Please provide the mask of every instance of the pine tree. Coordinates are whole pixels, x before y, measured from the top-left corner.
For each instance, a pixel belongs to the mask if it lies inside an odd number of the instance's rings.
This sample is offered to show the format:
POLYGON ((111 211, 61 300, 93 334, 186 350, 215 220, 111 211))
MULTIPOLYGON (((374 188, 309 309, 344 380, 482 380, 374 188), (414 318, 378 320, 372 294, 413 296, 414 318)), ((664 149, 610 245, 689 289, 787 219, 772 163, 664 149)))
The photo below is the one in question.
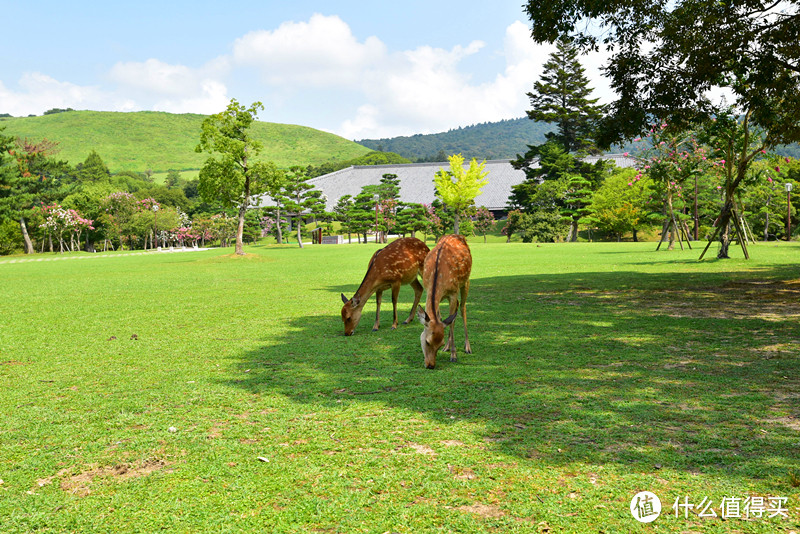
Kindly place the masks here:
POLYGON ((591 137, 594 124, 603 114, 603 106, 597 106, 598 98, 589 99, 592 89, 577 56, 578 51, 572 43, 566 40, 558 40, 556 49, 545 64, 540 80, 534 83, 534 92, 527 93, 533 109, 527 112, 529 118, 536 121, 555 123, 558 129, 556 133, 550 133, 547 137, 558 141, 569 152, 597 152, 591 137))

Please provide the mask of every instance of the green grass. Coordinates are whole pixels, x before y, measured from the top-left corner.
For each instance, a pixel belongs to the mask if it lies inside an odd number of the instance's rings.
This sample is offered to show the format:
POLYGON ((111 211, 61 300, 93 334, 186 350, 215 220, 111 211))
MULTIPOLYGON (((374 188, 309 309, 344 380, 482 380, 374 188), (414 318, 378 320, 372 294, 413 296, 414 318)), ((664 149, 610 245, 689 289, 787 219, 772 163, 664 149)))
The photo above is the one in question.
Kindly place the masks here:
MULTIPOLYGON (((472 355, 463 354, 463 333, 457 323, 458 363, 440 355, 435 371, 423 369, 418 322, 391 332, 391 302, 384 298, 380 331, 371 334, 373 299, 353 337, 342 337, 339 293, 353 294, 376 245, 250 247, 245 258, 230 257, 231 249, 181 253, 67 255, 57 261, 0 262, 0 518, 1 532, 650 532, 768 533, 797 531, 800 526, 800 491, 796 484, 800 455, 800 279, 798 243, 753 246, 752 260, 696 261, 698 251, 653 252, 653 243, 530 245, 481 242, 472 241, 474 263, 468 311, 472 355), (722 497, 788 497, 790 519, 730 520, 674 517, 671 507, 677 497, 711 498, 718 514, 722 497), (627 511, 632 496, 643 489, 657 493, 665 507, 661 517, 649 526, 638 524, 627 511)), ((413 292, 402 288, 399 315, 407 315, 413 292)))
MULTIPOLYGON (((35 117, 0 119, 0 128, 5 128, 4 134, 18 136, 38 140, 44 138, 59 142, 60 151, 58 157, 74 165, 83 162, 93 149, 98 153, 112 172, 125 170, 165 172, 169 170, 198 170, 208 156, 193 152, 199 141, 201 124, 206 116, 195 114, 173 114, 161 112, 135 112, 131 113, 84 111, 75 111, 35 117)), ((348 160, 366 154, 369 149, 335 135, 307 127, 263 122, 253 124, 253 136, 265 146, 261 156, 284 168, 293 165, 317 165, 325 162, 348 160)))

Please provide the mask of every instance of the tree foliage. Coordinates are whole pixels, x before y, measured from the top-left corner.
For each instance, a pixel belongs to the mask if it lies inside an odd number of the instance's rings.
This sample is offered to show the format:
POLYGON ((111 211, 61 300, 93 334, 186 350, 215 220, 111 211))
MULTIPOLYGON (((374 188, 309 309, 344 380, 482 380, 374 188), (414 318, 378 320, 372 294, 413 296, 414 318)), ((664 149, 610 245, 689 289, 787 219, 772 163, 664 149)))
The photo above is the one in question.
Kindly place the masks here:
POLYGON ((464 169, 464 157, 460 154, 449 156, 450 170, 441 169, 435 174, 434 181, 437 193, 445 204, 452 208, 455 216, 454 225, 454 233, 458 234, 460 217, 469 208, 474 205, 474 201, 488 181, 487 176, 489 172, 484 170, 485 162, 478 163, 476 159, 471 160, 468 169, 464 169))
POLYGON ((537 122, 553 123, 557 128, 555 132, 547 134, 547 138, 554 140, 561 144, 567 152, 597 152, 592 140, 595 123, 602 115, 603 107, 596 104, 599 98, 588 98, 592 91, 584 69, 577 58, 578 50, 568 39, 558 39, 556 51, 550 55, 539 80, 535 82, 533 92, 527 93, 532 107, 527 113, 529 118, 537 122))
POLYGON ((210 154, 199 174, 199 192, 206 202, 220 202, 224 208, 238 208, 238 225, 236 239, 236 254, 243 254, 243 233, 246 213, 251 201, 251 197, 266 192, 270 184, 278 179, 279 172, 273 163, 255 160, 263 146, 251 136, 250 130, 259 109, 263 109, 261 102, 255 102, 248 109, 233 98, 225 111, 209 116, 203 121, 200 141, 195 150, 197 152, 206 152, 210 154))

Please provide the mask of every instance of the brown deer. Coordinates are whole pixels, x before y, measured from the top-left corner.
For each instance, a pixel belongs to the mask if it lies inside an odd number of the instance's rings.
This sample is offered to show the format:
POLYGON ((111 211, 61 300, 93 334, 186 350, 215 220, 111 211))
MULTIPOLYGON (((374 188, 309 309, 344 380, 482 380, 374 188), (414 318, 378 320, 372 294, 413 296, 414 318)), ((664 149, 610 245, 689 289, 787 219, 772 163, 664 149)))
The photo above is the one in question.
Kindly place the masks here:
POLYGON ((403 324, 407 324, 413 319, 415 311, 420 301, 423 288, 417 279, 417 275, 422 273, 423 265, 430 248, 419 239, 409 237, 396 240, 385 247, 375 252, 371 259, 364 279, 352 298, 348 300, 344 294, 340 295, 344 304, 341 311, 346 336, 352 335, 360 320, 363 308, 372 293, 376 293, 376 318, 372 330, 377 331, 379 327, 380 309, 383 291, 392 288, 393 317, 392 329, 397 328, 398 321, 397 312, 397 301, 401 285, 410 284, 414 290, 415 298, 409 317, 403 324))
POLYGON ((465 345, 465 353, 472 354, 467 332, 466 303, 469 288, 472 259, 470 250, 464 237, 460 235, 448 235, 443 237, 426 258, 423 271, 423 283, 427 291, 426 306, 424 310, 420 305, 418 312, 418 316, 424 328, 420 338, 426 368, 434 369, 436 354, 444 341, 444 328, 450 326, 448 342, 444 349, 451 352, 450 362, 457 361, 454 339, 453 325, 459 306, 459 300, 464 325, 465 345), (439 308, 440 302, 445 299, 450 299, 450 315, 442 321, 439 308))

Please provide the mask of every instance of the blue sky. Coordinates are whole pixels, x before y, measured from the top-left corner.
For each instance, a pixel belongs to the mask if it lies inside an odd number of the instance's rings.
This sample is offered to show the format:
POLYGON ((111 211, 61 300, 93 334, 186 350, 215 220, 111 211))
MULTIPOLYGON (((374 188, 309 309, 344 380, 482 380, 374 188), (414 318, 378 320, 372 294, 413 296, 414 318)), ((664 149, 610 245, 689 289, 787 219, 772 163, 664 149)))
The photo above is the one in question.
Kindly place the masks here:
MULTIPOLYGON (((310 126, 355 139, 431 133, 482 122, 521 117, 528 108, 527 96, 552 48, 532 43, 520 0, 501 2, 476 1, 327 2, 299 0, 276 2, 142 1, 134 3, 72 1, 3 3, 5 53, 0 54, 0 112, 18 116, 41 113, 54 107, 114 111, 158 110, 179 113, 213 113, 223 110, 232 97, 245 104, 258 100, 265 104, 259 120, 310 126)), ((599 96, 610 99, 594 65, 598 58, 586 58, 583 62, 599 96)))

